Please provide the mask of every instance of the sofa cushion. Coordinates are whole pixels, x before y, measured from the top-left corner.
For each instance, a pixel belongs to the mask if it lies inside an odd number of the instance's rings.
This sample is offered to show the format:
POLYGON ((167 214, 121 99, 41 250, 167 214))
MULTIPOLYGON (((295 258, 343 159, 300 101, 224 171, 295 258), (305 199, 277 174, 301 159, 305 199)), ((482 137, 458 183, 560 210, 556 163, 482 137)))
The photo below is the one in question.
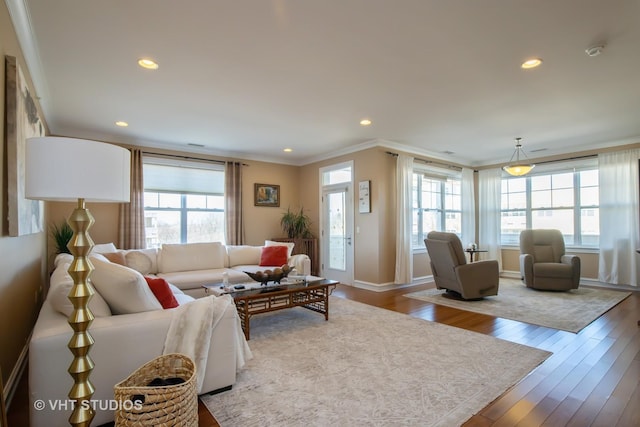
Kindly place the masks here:
POLYGON ((224 268, 226 253, 225 247, 219 242, 212 242, 208 243, 174 244, 163 244, 159 254, 158 263, 158 269, 159 273, 164 273, 224 268))
POLYGON ((164 309, 173 308, 180 306, 179 305, 168 283, 165 279, 156 277, 145 277, 146 282, 156 298, 160 303, 164 309))
POLYGON ((226 247, 229 259, 229 266, 233 267, 237 265, 255 265, 259 264, 261 255, 262 247, 258 246, 254 246, 242 245, 238 246, 230 245, 226 247))
POLYGON ((226 272, 228 273, 229 282, 234 283, 238 283, 250 280, 248 276, 241 271, 239 271, 235 269, 220 269, 200 270, 180 272, 158 273, 158 276, 164 278, 170 283, 176 286, 182 290, 187 290, 201 288, 203 285, 208 284, 221 283, 223 279, 223 273, 226 272))
POLYGON ((127 267, 97 259, 92 259, 95 269, 91 276, 91 280, 96 290, 100 293, 111 309, 113 314, 127 314, 155 310, 162 310, 162 306, 149 288, 148 284, 140 273, 127 267))
POLYGON ((288 255, 288 248, 285 246, 266 246, 262 248, 259 266, 281 266, 287 263, 288 255))
POLYGON ((295 246, 295 242, 280 242, 268 240, 265 240, 265 246, 286 246, 288 249, 287 258, 291 257, 295 246))
MULTIPOLYGON (((74 284, 72 278, 68 273, 70 262, 64 262, 56 263, 57 267, 52 274, 50 280, 51 286, 48 293, 47 299, 52 308, 68 317, 69 317, 73 310, 73 306, 68 297, 70 291, 74 284)), ((96 291, 89 302, 89 307, 95 317, 105 317, 113 315, 110 308, 101 295, 96 291)))
POLYGON ((149 249, 137 249, 125 251, 125 258, 127 267, 131 268, 144 275, 155 273, 158 271, 157 254, 157 248, 151 248, 149 249))

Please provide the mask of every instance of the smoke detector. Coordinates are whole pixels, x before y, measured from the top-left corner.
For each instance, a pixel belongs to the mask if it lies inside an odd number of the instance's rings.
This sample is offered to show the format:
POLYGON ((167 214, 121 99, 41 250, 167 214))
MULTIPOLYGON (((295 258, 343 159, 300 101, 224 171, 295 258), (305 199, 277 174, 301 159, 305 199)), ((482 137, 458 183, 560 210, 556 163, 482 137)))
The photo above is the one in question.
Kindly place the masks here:
POLYGON ((585 51, 588 56, 593 57, 600 55, 605 47, 603 43, 599 45, 595 45, 588 48, 585 51))

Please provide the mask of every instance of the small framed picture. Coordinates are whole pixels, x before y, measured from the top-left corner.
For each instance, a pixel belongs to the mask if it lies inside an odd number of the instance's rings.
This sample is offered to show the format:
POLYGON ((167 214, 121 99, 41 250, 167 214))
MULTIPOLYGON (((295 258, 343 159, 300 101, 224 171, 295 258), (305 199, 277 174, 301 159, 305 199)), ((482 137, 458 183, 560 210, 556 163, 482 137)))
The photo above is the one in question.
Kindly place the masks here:
POLYGON ((254 186, 254 206, 273 207, 280 207, 280 185, 263 184, 256 183, 254 186))
POLYGON ((370 213, 371 211, 370 182, 372 182, 368 180, 366 181, 359 181, 359 192, 358 196, 359 200, 359 213, 370 213))

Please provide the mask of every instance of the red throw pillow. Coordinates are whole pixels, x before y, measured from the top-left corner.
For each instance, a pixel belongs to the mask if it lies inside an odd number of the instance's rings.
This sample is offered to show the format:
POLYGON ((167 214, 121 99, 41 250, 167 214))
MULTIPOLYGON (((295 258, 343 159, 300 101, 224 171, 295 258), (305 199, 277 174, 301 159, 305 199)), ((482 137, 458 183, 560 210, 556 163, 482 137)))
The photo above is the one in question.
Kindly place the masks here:
POLYGON ((150 289, 162 306, 165 309, 178 307, 179 305, 172 292, 167 281, 163 278, 145 277, 145 281, 146 280, 150 289))
POLYGON ((287 263, 288 250, 287 246, 266 246, 262 248, 261 255, 260 266, 281 266, 287 263))

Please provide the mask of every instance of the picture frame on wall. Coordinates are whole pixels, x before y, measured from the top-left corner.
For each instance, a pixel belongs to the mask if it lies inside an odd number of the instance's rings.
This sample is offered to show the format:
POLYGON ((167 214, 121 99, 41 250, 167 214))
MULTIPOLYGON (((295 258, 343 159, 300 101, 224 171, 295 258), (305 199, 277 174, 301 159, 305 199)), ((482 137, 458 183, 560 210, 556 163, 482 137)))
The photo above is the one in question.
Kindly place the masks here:
POLYGON ((8 226, 9 235, 13 237, 43 232, 43 202, 38 200, 29 200, 25 198, 25 160, 26 142, 27 138, 45 136, 45 128, 42 120, 39 115, 36 104, 19 65, 15 57, 6 55, 5 60, 5 85, 6 141, 7 164, 8 226))
POLYGON ((264 184, 254 183, 254 205, 264 207, 280 207, 280 185, 264 184))
POLYGON ((370 185, 371 181, 369 179, 365 181, 360 181, 358 189, 359 189, 358 197, 359 203, 359 213, 371 213, 371 204, 370 185))

